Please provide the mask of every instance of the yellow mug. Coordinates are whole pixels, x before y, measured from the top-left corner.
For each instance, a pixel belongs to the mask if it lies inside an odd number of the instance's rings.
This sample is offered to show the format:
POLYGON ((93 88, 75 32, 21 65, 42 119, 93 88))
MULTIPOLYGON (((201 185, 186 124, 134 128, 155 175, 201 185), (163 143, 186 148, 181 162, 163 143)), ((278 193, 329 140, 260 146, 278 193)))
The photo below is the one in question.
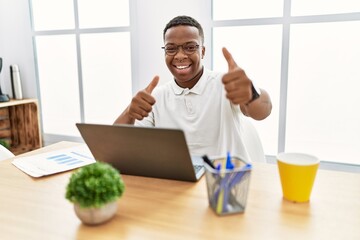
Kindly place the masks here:
POLYGON ((319 164, 319 159, 315 156, 303 153, 284 153, 286 152, 277 154, 277 163, 281 182, 283 194, 284 198, 290 201, 297 202, 308 202, 310 198, 311 193, 314 182, 319 164))

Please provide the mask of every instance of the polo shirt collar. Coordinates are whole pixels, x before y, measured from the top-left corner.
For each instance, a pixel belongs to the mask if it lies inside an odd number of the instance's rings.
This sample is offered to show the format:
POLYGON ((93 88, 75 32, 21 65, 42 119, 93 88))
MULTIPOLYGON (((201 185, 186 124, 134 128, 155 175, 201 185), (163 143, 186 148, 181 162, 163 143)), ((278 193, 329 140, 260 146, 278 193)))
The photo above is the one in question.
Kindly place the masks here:
POLYGON ((203 73, 201 77, 194 87, 191 89, 183 88, 177 85, 177 84, 174 79, 171 84, 173 91, 175 95, 180 95, 184 93, 184 91, 188 91, 187 92, 196 94, 201 95, 204 90, 206 85, 206 81, 208 74, 209 74, 207 69, 204 68, 204 69, 203 73))

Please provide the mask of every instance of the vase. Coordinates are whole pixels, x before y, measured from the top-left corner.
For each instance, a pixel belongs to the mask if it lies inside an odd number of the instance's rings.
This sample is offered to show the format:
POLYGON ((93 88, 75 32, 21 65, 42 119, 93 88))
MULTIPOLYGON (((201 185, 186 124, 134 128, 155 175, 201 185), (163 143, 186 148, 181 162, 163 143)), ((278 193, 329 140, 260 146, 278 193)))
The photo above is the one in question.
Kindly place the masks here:
POLYGON ((88 208, 83 208, 79 206, 81 205, 75 204, 74 205, 74 209, 77 216, 84 224, 91 225, 95 225, 103 223, 109 220, 115 215, 117 211, 118 205, 117 201, 116 201, 106 204, 99 208, 90 207, 88 208))

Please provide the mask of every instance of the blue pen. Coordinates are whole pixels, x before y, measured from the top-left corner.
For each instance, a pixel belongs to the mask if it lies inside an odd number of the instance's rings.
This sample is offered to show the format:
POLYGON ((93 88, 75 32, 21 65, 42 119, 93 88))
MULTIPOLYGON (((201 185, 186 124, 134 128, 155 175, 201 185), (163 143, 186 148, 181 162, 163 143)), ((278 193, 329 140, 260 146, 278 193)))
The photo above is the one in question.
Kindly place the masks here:
MULTIPOLYGON (((228 172, 227 172, 224 178, 225 179, 222 179, 223 200, 222 205, 222 212, 227 212, 228 210, 228 205, 230 190, 230 181, 232 174, 228 172)), ((234 168, 234 166, 231 161, 231 156, 229 150, 227 153, 226 166, 226 170, 233 170, 234 168)))
POLYGON ((227 153, 226 165, 226 169, 230 169, 230 170, 234 168, 234 166, 231 161, 231 156, 229 150, 227 153))
POLYGON ((234 177, 232 179, 230 183, 229 189, 230 187, 230 189, 240 182, 242 178, 248 171, 252 169, 252 165, 248 163, 249 164, 245 164, 247 165, 243 167, 240 171, 236 173, 234 177))
POLYGON ((224 191, 223 192, 224 186, 224 176, 222 172, 221 174, 221 165, 220 163, 217 167, 219 173, 219 177, 218 175, 220 181, 219 186, 219 193, 215 195, 216 197, 217 202, 216 203, 216 211, 218 214, 222 213, 223 209, 224 191))
MULTIPOLYGON (((229 183, 230 189, 236 185, 247 172, 252 169, 252 165, 248 163, 242 169, 237 172, 235 172, 231 174, 231 178, 229 178, 229 183)), ((219 189, 215 192, 215 196, 217 197, 219 193, 220 189, 219 189)), ((217 170, 221 170, 220 169, 218 164, 217 170)))

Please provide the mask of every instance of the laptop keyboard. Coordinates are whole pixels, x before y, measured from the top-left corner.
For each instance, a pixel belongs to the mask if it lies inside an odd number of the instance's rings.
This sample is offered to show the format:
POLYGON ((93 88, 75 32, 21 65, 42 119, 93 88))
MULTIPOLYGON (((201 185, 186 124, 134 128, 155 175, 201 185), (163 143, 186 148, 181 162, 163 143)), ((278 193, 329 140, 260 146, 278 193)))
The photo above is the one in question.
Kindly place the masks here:
POLYGON ((198 173, 203 167, 203 165, 194 165, 195 174, 196 173, 198 173))

